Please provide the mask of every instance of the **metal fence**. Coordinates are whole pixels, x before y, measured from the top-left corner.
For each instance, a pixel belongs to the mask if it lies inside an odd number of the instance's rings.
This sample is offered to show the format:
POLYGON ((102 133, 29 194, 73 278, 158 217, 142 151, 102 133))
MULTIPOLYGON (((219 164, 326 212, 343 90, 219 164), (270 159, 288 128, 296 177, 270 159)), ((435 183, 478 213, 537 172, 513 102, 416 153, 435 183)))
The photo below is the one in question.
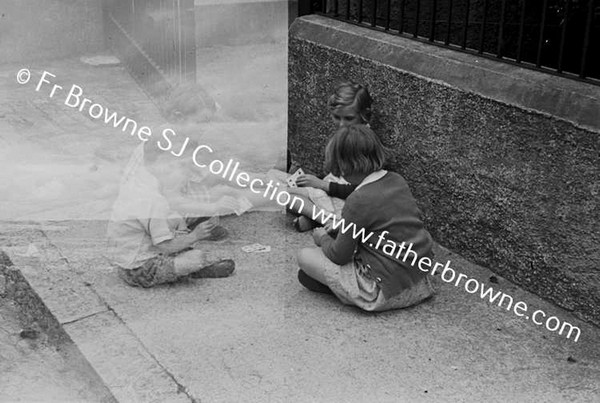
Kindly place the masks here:
POLYGON ((299 0, 299 15, 314 13, 398 35, 423 41, 468 53, 472 53, 502 61, 600 85, 600 0, 299 0))
POLYGON ((196 82, 196 56, 195 33, 194 0, 104 0, 104 14, 107 39, 134 78, 152 95, 161 95, 167 90, 185 82, 196 82))

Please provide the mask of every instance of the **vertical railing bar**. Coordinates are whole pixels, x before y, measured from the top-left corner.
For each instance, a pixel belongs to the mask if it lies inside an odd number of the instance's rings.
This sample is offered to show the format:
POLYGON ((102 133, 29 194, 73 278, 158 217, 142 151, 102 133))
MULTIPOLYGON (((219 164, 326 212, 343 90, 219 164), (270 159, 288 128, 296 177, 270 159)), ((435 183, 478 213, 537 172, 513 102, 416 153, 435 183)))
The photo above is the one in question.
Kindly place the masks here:
POLYGON ((193 83, 196 83, 197 71, 197 62, 196 35, 195 26, 196 28, 195 11, 195 4, 193 0, 189 0, 189 5, 191 12, 188 18, 189 21, 187 25, 188 38, 187 42, 188 54, 189 63, 186 63, 190 69, 190 77, 193 83))
POLYGON ((338 16, 339 3, 338 5, 339 1, 340 0, 334 0, 334 16, 338 17, 336 16, 338 16))
POLYGON ((464 49, 462 50, 466 49, 467 39, 469 20, 470 6, 470 0, 466 0, 465 10, 465 14, 463 30, 463 36, 461 48, 464 49))
POLYGON ((188 47, 189 43, 188 36, 188 17, 190 13, 187 8, 190 0, 182 0, 180 3, 180 16, 181 14, 180 29, 181 35, 180 50, 182 62, 182 81, 187 82, 190 78, 191 69, 189 65, 188 47))
POLYGON ((167 26, 168 22, 167 13, 166 0, 161 0, 161 18, 162 22, 161 27, 161 64, 164 74, 168 73, 167 72, 167 59, 166 54, 167 34, 167 26))
POLYGON ((542 50, 544 38, 547 8, 547 6, 548 0, 544 0, 543 5, 540 27, 540 31, 537 51, 536 62, 536 67, 540 68, 541 64, 541 60, 542 50))
POLYGON ((385 30, 388 31, 390 30, 391 18, 391 0, 387 0, 386 19, 386 21, 385 30))
POLYGON ((414 32, 413 37, 418 37, 418 31, 420 20, 419 21, 420 13, 420 6, 421 0, 417 0, 416 3, 415 25, 415 29, 414 32))
POLYGON ((521 6, 520 11, 521 15, 520 16, 519 30, 518 37, 518 44, 516 62, 519 63, 522 61, 522 52, 524 33, 525 18, 526 6, 526 0, 519 0, 521 6))
POLYGON ((346 19, 349 20, 350 18, 350 0, 346 0, 346 19))
POLYGON ((180 0, 173 0, 173 74, 176 80, 179 71, 179 67, 177 64, 177 35, 178 37, 177 27, 179 19, 177 17, 177 4, 180 0))
MULTIPOLYGON (((158 58, 159 56, 157 38, 158 34, 157 30, 153 30, 150 34, 150 41, 149 39, 150 45, 150 57, 155 65, 158 66, 158 58)), ((157 4, 158 0, 152 0, 151 9, 154 14, 153 21, 156 27, 157 20, 156 13, 157 4)))
POLYGON ((167 69, 166 73, 168 77, 171 73, 171 59, 170 55, 171 51, 171 44, 172 30, 171 26, 172 22, 172 12, 171 14, 172 8, 172 0, 167 0, 168 2, 167 6, 166 15, 168 15, 168 22, 165 28, 166 39, 165 46, 165 53, 167 69))
POLYGON ((183 40, 182 29, 183 31, 182 12, 181 14, 182 7, 181 0, 177 0, 178 26, 178 41, 177 45, 179 64, 179 76, 178 80, 181 84, 183 82, 184 72, 183 68, 184 62, 183 55, 184 57, 184 52, 182 48, 183 40))
POLYGON ((177 75, 176 55, 177 57, 176 50, 176 45, 177 25, 176 4, 177 0, 172 0, 172 24, 170 53, 171 65, 171 71, 172 75, 177 75))
POLYGON ((593 20, 594 6, 594 0, 588 0, 588 8, 586 26, 584 35, 584 41, 582 51, 581 66, 579 76, 581 78, 585 78, 586 74, 585 74, 587 62, 587 55, 590 41, 591 33, 591 28, 593 20))
POLYGON ((130 13, 130 17, 128 23, 130 26, 131 35, 136 41, 138 40, 137 33, 137 23, 135 9, 136 9, 135 0, 132 0, 131 3, 130 13))
POLYGON ((161 13, 163 21, 161 25, 162 38, 161 45, 161 54, 163 73, 167 74, 167 65, 168 61, 167 54, 167 43, 168 45, 167 29, 168 19, 164 17, 168 16, 167 11, 166 0, 161 0, 161 13))
POLYGON ((313 1, 314 0, 298 0, 297 3, 297 8, 298 16, 302 16, 311 14, 314 12, 313 1))
POLYGON ((445 45, 449 45, 450 41, 451 31, 452 20, 452 16, 453 0, 449 0, 448 3, 448 11, 447 30, 445 42, 444 41, 445 45))
POLYGON ((164 3, 165 8, 164 10, 165 16, 164 37, 164 41, 163 45, 164 49, 165 67, 165 75, 168 76, 170 71, 170 60, 169 56, 170 46, 169 48, 170 40, 170 24, 171 20, 170 9, 169 4, 171 0, 164 0, 165 4, 164 3))
POLYGON ((363 6, 363 0, 359 0, 358 5, 358 19, 357 17, 358 23, 362 23, 362 19, 363 15, 362 16, 363 6))
POLYGON ((375 27, 376 26, 376 22, 377 4, 377 0, 371 0, 371 27, 375 27))
MULTIPOLYGON (((137 43, 140 44, 138 28, 139 27, 138 12, 140 11, 141 5, 136 4, 136 1, 134 0, 132 6, 133 16, 132 20, 133 22, 132 32, 132 36, 137 43)), ((136 53, 135 59, 133 60, 137 62, 137 67, 134 68, 134 71, 141 75, 142 78, 144 74, 143 69, 144 65, 139 54, 136 53)))
POLYGON ((484 50, 485 36, 485 27, 487 23, 487 18, 488 4, 489 6, 488 0, 484 0, 483 16, 481 25, 480 40, 479 49, 479 53, 482 54, 484 50))
MULTIPOLYGON (((150 43, 150 56, 153 61, 157 66, 158 64, 158 47, 157 34, 156 30, 152 30, 151 34, 149 35, 151 36, 150 43)), ((152 0, 151 7, 151 8, 155 15, 156 15, 156 6, 157 0, 152 0)))
POLYGON ((437 14, 437 0, 432 0, 431 11, 431 19, 430 30, 429 41, 433 43, 435 36, 436 12, 437 14))
MULTIPOLYGON (((135 17, 135 0, 131 0, 130 17, 133 16, 135 17)), ((134 34, 135 34, 135 27, 133 27, 132 32, 132 37, 136 39, 137 39, 134 34)), ((130 21, 134 19, 132 18, 130 18, 130 21)))
POLYGON ((502 58, 503 54, 504 40, 503 38, 504 34, 504 28, 506 16, 506 0, 502 0, 501 5, 501 11, 499 27, 498 31, 497 56, 498 58, 502 58))
POLYGON ((399 17, 399 34, 402 34, 404 31, 404 21, 405 5, 405 1, 407 0, 401 0, 400 14, 399 17))
POLYGON ((557 72, 561 73, 563 71, 564 51, 565 44, 566 38, 566 33, 568 24, 568 20, 570 8, 570 1, 565 1, 566 4, 564 12, 563 22, 563 26, 561 32, 561 36, 559 50, 557 69, 557 72))

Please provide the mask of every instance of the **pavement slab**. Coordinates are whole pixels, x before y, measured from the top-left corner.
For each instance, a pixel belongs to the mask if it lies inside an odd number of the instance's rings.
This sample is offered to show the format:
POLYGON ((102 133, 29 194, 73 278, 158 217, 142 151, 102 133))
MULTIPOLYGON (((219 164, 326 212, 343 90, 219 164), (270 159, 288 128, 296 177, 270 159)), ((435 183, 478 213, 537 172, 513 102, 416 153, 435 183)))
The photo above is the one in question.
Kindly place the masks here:
MULTIPOLYGON (((64 278, 87 307, 88 301, 100 301, 105 310, 67 310, 81 317, 64 316, 62 326, 119 401, 290 402, 441 401, 564 401, 593 402, 600 398, 600 330, 504 280, 487 269, 473 265, 452 252, 437 245, 437 261, 451 260, 453 267, 471 277, 489 283, 492 276, 499 290, 581 328, 581 337, 577 342, 549 331, 432 276, 437 293, 433 299, 414 308, 382 313, 367 313, 342 304, 331 296, 316 294, 304 289, 296 280, 295 250, 312 244, 310 235, 292 232, 290 217, 278 212, 257 212, 222 218, 222 224, 231 232, 227 240, 206 245, 226 251, 237 263, 235 275, 225 279, 200 279, 152 289, 132 288, 122 283, 103 258, 105 221, 65 221, 44 223, 50 230, 28 227, 29 237, 22 245, 13 245, 7 250, 17 267, 30 267, 22 272, 38 294, 48 299, 54 290, 59 300, 65 287, 54 288, 51 283, 40 281, 45 275, 41 267, 51 264, 56 256, 63 256, 64 265, 58 265, 52 270, 72 272, 64 278), (14 254, 27 249, 27 241, 39 250, 39 270, 32 270, 31 258, 14 254), (257 242, 272 246, 270 253, 246 254, 240 247, 257 242)), ((14 224, 1 232, 18 231, 14 224)), ((64 305, 78 304, 69 296, 64 305)))

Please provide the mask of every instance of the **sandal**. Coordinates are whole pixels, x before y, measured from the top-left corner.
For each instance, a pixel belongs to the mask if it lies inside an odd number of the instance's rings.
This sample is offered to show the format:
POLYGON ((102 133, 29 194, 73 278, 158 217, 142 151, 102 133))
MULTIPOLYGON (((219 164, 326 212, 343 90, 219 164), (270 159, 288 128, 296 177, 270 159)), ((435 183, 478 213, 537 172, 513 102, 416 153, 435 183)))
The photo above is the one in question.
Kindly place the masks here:
POLYGON ((292 223, 297 232, 307 232, 320 225, 318 223, 312 220, 311 220, 304 216, 302 216, 295 218, 292 222, 292 223))
POLYGON ((207 238, 204 240, 211 241, 218 241, 223 239, 227 237, 228 236, 228 232, 224 227, 220 226, 215 226, 211 231, 211 235, 207 238))
POLYGON ((205 278, 221 278, 230 276, 234 272, 235 268, 235 264, 233 260, 229 259, 224 259, 204 267, 197 271, 190 274, 190 277, 194 279, 205 278))

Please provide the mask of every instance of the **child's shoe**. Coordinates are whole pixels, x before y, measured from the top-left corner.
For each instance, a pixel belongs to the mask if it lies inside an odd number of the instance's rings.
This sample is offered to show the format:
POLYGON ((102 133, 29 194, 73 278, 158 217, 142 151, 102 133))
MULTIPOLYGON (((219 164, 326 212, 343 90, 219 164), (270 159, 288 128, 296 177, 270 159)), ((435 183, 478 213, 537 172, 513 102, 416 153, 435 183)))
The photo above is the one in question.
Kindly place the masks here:
POLYGON ((230 276, 234 272, 235 268, 235 264, 233 260, 229 259, 224 259, 210 265, 206 266, 195 272, 190 274, 190 277, 195 279, 202 278, 221 278, 230 276))
POLYGON ((227 237, 228 236, 228 232, 224 227, 220 226, 215 226, 211 231, 211 235, 207 238, 204 240, 213 241, 218 241, 223 239, 227 237))
POLYGON ((311 230, 319 226, 320 226, 320 224, 304 216, 300 216, 296 218, 295 218, 292 223, 293 226, 297 232, 306 232, 311 230))

